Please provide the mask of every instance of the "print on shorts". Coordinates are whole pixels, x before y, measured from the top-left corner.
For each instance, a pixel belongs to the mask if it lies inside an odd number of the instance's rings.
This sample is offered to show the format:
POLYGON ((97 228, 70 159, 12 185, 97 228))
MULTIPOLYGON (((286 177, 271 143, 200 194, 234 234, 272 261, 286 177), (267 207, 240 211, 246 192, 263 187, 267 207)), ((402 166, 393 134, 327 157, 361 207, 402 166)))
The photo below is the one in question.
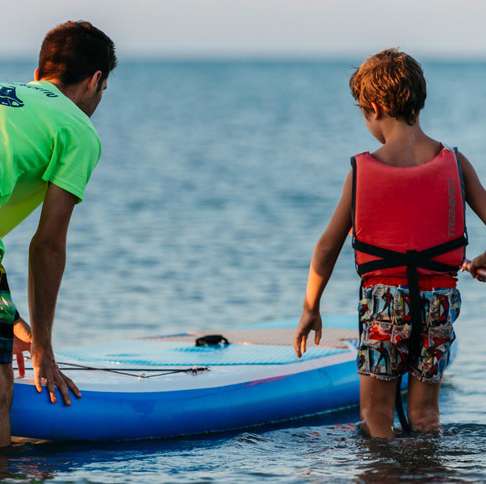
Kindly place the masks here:
POLYGON ((358 373, 368 375, 372 375, 384 380, 392 380, 408 371, 423 382, 438 383, 449 360, 450 347, 455 338, 453 323, 459 315, 461 302, 459 290, 455 289, 438 289, 420 292, 423 323, 421 329, 421 342, 420 351, 416 358, 410 359, 408 346, 412 328, 411 321, 409 292, 407 286, 391 286, 379 284, 364 289, 363 297, 358 306, 359 316, 363 329, 360 340, 357 358, 358 373))

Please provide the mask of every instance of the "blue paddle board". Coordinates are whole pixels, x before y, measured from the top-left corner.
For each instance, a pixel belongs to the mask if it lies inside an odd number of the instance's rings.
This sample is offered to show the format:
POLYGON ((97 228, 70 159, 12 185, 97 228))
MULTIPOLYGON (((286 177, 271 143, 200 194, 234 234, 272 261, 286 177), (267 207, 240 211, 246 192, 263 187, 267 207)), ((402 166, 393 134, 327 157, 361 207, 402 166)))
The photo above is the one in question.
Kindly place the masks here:
POLYGON ((343 409, 359 404, 359 380, 356 370, 357 325, 355 316, 324 317, 322 343, 316 347, 311 340, 301 360, 296 357, 292 344, 297 321, 287 321, 204 331, 197 330, 137 340, 108 342, 64 349, 55 353, 59 366, 78 386, 83 395, 81 399, 72 398, 72 407, 65 406, 58 392, 58 404, 50 403, 47 392, 37 393, 34 386, 32 370, 27 369, 25 378, 15 380, 11 420, 12 435, 46 440, 85 440, 98 441, 161 438, 231 430, 284 421, 343 409), (207 335, 223 335, 229 343, 196 346, 196 340, 207 335))

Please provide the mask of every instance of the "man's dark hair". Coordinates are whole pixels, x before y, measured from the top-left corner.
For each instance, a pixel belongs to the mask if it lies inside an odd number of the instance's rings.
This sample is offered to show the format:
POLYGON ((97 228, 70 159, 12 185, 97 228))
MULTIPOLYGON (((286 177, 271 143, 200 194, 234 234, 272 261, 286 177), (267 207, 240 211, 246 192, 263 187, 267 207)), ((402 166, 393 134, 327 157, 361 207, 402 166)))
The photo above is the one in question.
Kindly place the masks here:
POLYGON ((351 92, 360 107, 366 112, 374 111, 370 103, 374 102, 382 106, 389 116, 403 120, 411 126, 415 123, 425 102, 426 96, 426 82, 420 65, 413 57, 396 49, 387 49, 367 59, 352 75, 350 81, 351 92))
POLYGON ((99 87, 117 65, 114 43, 105 33, 93 26, 89 21, 69 21, 57 26, 48 32, 42 44, 39 57, 39 79, 46 78, 56 78, 65 86, 75 84, 91 76, 98 70, 102 72, 99 87))

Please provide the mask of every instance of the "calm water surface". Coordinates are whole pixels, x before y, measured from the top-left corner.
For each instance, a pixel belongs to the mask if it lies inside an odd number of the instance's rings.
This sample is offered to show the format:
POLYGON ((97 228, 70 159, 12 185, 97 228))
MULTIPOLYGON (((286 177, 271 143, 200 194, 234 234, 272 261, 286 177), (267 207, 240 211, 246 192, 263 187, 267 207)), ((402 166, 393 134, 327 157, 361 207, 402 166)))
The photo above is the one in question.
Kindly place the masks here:
MULTIPOLYGON (((55 323, 56 348, 81 344, 164 333, 181 327, 201 328, 299 317, 312 248, 330 217, 353 154, 378 147, 367 132, 346 86, 353 62, 184 62, 121 62, 93 119, 103 140, 104 153, 90 183, 85 202, 76 208, 69 236, 68 261, 55 323)), ((408 480, 416 482, 465 482, 486 480, 486 383, 484 378, 486 329, 486 287, 461 275, 463 310, 457 326, 460 347, 457 360, 445 377, 442 398, 444 433, 441 437, 399 438, 390 443, 365 439, 356 428, 357 411, 242 432, 209 437, 129 443, 97 444, 21 444, 0 455, 0 478, 8 482, 46 480, 65 482, 271 482, 366 482, 408 480)), ((424 63, 430 93, 422 122, 431 135, 450 145, 457 145, 473 161, 481 179, 486 183, 486 63, 424 63)), ((16 302, 22 314, 27 314, 26 291, 27 246, 36 224, 36 215, 7 237, 5 262, 16 302)), ((349 243, 344 249, 322 303, 324 313, 355 312, 358 283, 349 243)), ((0 63, 3 80, 30 80, 35 61, 0 63)), ((470 257, 486 247, 485 227, 469 211, 470 257)))

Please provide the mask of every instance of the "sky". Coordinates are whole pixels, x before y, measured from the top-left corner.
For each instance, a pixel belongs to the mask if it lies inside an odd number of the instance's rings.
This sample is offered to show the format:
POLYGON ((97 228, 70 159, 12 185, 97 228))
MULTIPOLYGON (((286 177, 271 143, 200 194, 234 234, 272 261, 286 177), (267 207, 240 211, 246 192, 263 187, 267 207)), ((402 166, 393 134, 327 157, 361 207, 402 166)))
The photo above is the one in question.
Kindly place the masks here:
POLYGON ((353 57, 371 54, 388 47, 398 47, 414 55, 455 59, 470 58, 486 58, 486 0, 480 0, 203 0, 21 0, 0 0, 2 23, 0 30, 0 58, 35 58, 44 35, 53 26, 66 20, 87 19, 103 30, 116 42, 119 58, 158 57, 339 57, 353 57))

